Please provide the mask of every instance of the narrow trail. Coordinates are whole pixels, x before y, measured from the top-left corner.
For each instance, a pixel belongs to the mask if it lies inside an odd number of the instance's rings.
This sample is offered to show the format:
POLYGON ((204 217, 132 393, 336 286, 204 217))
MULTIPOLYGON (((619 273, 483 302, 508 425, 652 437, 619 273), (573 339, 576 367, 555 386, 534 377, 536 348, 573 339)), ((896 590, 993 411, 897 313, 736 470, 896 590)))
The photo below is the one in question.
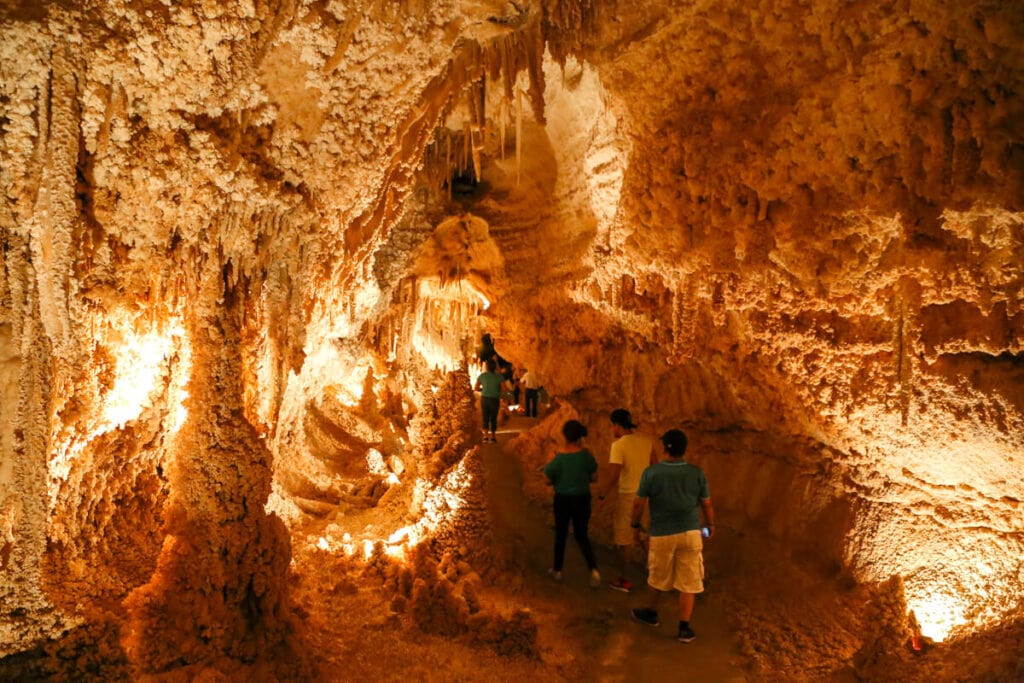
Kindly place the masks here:
POLYGON ((498 434, 498 443, 482 445, 486 474, 485 487, 494 524, 493 542, 497 556, 509 556, 523 571, 523 588, 516 601, 533 611, 539 628, 541 644, 559 643, 543 656, 558 665, 560 657, 571 657, 586 673, 586 679, 605 682, 686 681, 741 683, 747 681, 741 659, 731 640, 730 631, 715 592, 713 577, 697 602, 692 624, 699 637, 690 645, 676 641, 677 603, 675 596, 664 596, 660 605, 661 626, 654 628, 633 621, 629 610, 640 603, 644 591, 641 580, 629 595, 609 589, 608 582, 613 577, 614 549, 595 545, 599 566, 605 568, 601 587, 590 589, 586 567, 571 537, 567 548, 563 582, 554 582, 547 574, 553 550, 553 532, 550 512, 527 501, 521 491, 523 476, 518 460, 502 446, 533 422, 523 417, 512 417, 498 434))

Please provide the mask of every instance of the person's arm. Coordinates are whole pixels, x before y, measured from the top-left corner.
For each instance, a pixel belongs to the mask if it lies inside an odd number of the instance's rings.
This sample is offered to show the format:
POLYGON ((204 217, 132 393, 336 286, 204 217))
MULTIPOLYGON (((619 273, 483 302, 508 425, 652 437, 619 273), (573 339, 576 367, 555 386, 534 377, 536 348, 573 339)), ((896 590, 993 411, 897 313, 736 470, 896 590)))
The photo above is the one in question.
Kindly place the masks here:
POLYGON ((482 385, 479 377, 478 377, 475 383, 474 388, 475 391, 480 392, 482 389, 482 385))
POLYGON ((714 513, 711 498, 701 499, 700 502, 701 509, 705 520, 705 524, 709 529, 709 533, 708 538, 711 538, 715 532, 714 513))
POLYGON ((641 522, 646 504, 647 504, 647 498, 638 495, 633 501, 631 513, 631 526, 634 531, 634 536, 639 539, 641 532, 641 522))
POLYGON ((554 480, 557 475, 559 467, 557 460, 557 453, 555 453, 550 461, 544 466, 543 471, 544 475, 546 476, 548 485, 554 487, 554 480))
POLYGON ((612 488, 616 486, 619 480, 623 466, 619 463, 609 463, 609 478, 605 485, 599 489, 598 499, 603 499, 611 492, 612 488))

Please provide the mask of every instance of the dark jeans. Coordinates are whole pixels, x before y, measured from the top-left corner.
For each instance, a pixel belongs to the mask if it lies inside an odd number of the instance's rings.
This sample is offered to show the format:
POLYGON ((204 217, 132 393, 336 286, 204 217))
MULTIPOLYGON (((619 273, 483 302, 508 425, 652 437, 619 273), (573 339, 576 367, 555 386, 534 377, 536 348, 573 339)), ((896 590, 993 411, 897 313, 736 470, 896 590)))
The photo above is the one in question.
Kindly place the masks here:
POLYGON ((538 411, 539 389, 531 389, 527 388, 525 391, 525 408, 527 417, 537 417, 538 411))
POLYGON ((500 401, 500 398, 481 397, 481 408, 483 424, 483 431, 492 433, 496 432, 500 401))
POLYGON ((572 524, 574 537, 587 563, 589 569, 595 569, 597 565, 593 550, 588 535, 588 526, 591 513, 591 496, 589 492, 577 495, 554 493, 555 536, 554 559, 553 568, 557 571, 562 570, 570 521, 572 524))

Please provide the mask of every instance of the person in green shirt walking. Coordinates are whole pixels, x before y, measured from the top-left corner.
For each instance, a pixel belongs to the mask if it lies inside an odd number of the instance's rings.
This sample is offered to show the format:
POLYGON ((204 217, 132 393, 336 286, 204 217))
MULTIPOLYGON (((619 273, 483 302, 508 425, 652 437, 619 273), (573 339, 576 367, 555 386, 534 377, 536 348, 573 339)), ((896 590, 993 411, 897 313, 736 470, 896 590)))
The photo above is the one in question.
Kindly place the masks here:
POLYGON ((497 364, 494 358, 488 358, 485 363, 486 371, 478 376, 474 389, 481 392, 481 410, 483 426, 483 442, 496 442, 496 432, 500 403, 500 399, 504 377, 497 371, 497 364))
POLYGON ((556 581, 561 579, 570 522, 573 529, 573 534, 590 571, 590 586, 595 587, 600 585, 601 579, 593 549, 588 536, 588 526, 591 513, 591 501, 590 484, 597 479, 597 462, 589 450, 582 445, 582 440, 587 434, 587 428, 577 420, 569 420, 563 425, 562 432, 565 444, 565 452, 558 452, 543 470, 554 490, 555 543, 554 548, 554 561, 549 573, 556 581))

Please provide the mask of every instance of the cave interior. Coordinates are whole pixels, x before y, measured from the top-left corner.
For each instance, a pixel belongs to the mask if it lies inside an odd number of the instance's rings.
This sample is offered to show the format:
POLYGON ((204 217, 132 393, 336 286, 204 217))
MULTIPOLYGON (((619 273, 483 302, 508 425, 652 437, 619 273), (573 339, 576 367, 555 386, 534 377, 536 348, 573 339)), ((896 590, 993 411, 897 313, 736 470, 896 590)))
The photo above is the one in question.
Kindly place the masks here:
MULTIPOLYGON (((11 0, 0 7, 0 187, 0 677, 12 680, 523 680, 654 680, 667 667, 721 681, 1024 681, 1024 34, 1024 13, 1016 0, 756 0, 182 0, 11 0), (681 427, 711 487, 720 529, 704 549, 708 583, 693 623, 713 623, 702 658, 635 631, 623 601, 548 580, 550 493, 539 470, 558 447, 562 422, 581 419, 603 474, 613 437, 608 412, 626 406, 650 435, 681 427), (532 421, 506 403, 499 444, 482 444, 474 381, 483 334, 507 361, 542 378, 542 414, 532 421)), ((610 511, 596 505, 591 535, 611 547, 610 511)))

